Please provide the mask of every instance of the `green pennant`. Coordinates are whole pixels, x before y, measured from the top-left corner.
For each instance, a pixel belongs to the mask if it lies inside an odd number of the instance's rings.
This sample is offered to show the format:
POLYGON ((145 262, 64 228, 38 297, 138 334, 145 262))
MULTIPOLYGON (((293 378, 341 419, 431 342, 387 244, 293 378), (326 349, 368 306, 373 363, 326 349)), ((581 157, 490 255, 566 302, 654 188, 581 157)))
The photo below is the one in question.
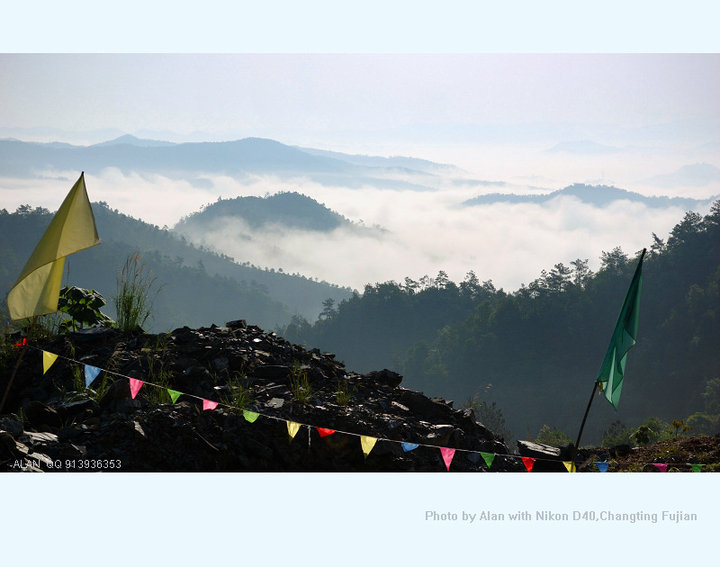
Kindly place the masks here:
POLYGON ((493 460, 494 462, 495 455, 494 453, 480 452, 480 453, 484 460, 486 464, 489 470, 492 466, 493 460))
POLYGON ((243 410, 243 415, 246 421, 250 422, 248 423, 253 423, 258 419, 259 415, 258 413, 247 410, 243 410))
POLYGON ((171 399, 173 404, 177 402, 178 398, 182 395, 182 392, 174 391, 176 390, 167 389, 167 391, 171 399))
POLYGON ((622 306, 620 314, 607 351, 600 370, 597 380, 606 399, 617 409, 621 393, 628 352, 636 343, 638 334, 639 303, 642 284, 642 269, 645 250, 643 250, 628 291, 622 306))
POLYGON ((701 472, 701 470, 703 466, 703 464, 691 464, 691 465, 693 472, 701 472))

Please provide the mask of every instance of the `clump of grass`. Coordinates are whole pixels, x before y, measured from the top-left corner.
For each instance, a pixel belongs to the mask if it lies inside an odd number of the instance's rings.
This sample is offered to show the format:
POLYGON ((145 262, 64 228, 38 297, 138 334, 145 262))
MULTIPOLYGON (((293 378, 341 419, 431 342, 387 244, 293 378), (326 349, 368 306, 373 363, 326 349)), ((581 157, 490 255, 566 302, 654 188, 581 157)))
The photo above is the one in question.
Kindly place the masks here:
POLYGON ((303 367, 296 361, 293 366, 289 379, 290 389, 294 398, 301 403, 309 403, 313 393, 309 381, 307 373, 307 368, 303 367))
POLYGON ((155 278, 146 269, 146 265, 141 262, 141 256, 137 253, 133 253, 127 258, 117 281, 117 295, 113 297, 117 315, 117 324, 119 329, 123 331, 132 331, 143 325, 151 315, 151 289, 155 283, 155 278))
POLYGON ((242 412, 252 401, 253 397, 251 388, 246 382, 246 377, 239 373, 235 373, 233 377, 228 382, 229 394, 222 396, 221 400, 223 404, 230 406, 235 410, 242 412))
POLYGON ((340 380, 338 383, 338 387, 336 393, 336 400, 339 405, 344 406, 349 404, 355 392, 354 388, 351 388, 346 381, 340 380))
POLYGON ((147 381, 161 387, 155 387, 151 386, 147 388, 142 389, 143 395, 146 400, 154 404, 162 404, 173 403, 167 390, 171 384, 171 371, 164 366, 161 358, 156 359, 153 355, 147 358, 148 366, 148 376, 147 381))
MULTIPOLYGON (((101 372, 102 376, 95 380, 94 384, 98 384, 94 387, 87 388, 87 392, 90 398, 94 399, 98 404, 104 396, 109 392, 110 384, 114 381, 109 378, 105 372, 101 372)), ((84 376, 83 378, 83 385, 84 383, 84 376)))

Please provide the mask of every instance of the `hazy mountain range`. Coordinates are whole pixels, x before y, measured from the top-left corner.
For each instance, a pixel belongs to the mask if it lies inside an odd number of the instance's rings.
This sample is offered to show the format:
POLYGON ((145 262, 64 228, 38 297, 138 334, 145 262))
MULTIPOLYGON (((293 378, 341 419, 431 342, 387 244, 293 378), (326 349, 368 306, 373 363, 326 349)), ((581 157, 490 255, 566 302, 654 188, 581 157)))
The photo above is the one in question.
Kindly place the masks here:
POLYGON ((171 177, 200 178, 201 183, 209 183, 201 176, 217 174, 226 175, 239 179, 250 179, 255 176, 270 175, 287 178, 302 177, 322 184, 355 187, 371 186, 388 189, 432 190, 435 175, 460 172, 454 167, 414 158, 362 156, 286 145, 270 139, 252 138, 223 142, 175 143, 137 138, 128 134, 112 140, 88 146, 82 146, 56 142, 48 143, 26 142, 14 139, 0 140, 0 176, 26 177, 31 176, 46 176, 58 171, 84 171, 97 174, 107 168, 116 168, 126 174, 133 172, 155 173, 171 177))
POLYGON ((622 200, 640 203, 653 208, 679 207, 685 210, 690 210, 706 206, 714 201, 717 197, 706 199, 697 199, 677 197, 657 196, 648 197, 637 193, 611 186, 597 185, 574 184, 565 188, 548 193, 534 195, 506 193, 492 193, 478 196, 464 201, 463 206, 470 206, 487 205, 497 203, 526 203, 543 204, 560 197, 574 197, 585 203, 598 207, 604 207, 616 201, 622 200))

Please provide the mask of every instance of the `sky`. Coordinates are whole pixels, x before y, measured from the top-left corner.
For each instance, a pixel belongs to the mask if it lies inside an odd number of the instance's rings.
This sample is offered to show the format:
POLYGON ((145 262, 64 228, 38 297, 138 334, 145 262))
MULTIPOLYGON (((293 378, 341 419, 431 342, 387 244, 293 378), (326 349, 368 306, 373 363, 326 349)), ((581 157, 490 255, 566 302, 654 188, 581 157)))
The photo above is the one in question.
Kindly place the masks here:
POLYGON ((381 154, 407 153, 426 146, 425 157, 434 158, 432 145, 530 141, 551 137, 599 136, 604 143, 640 140, 648 129, 675 125, 684 141, 720 125, 716 95, 720 81, 717 55, 565 54, 425 54, 356 54, 134 55, 120 54, 2 54, 0 129, 36 130, 35 139, 47 141, 62 135, 69 141, 89 143, 104 141, 102 131, 118 131, 174 141, 213 141, 255 136, 275 138, 290 144, 322 146, 343 151, 370 151, 381 154))
MULTIPOLYGON (((251 136, 276 139, 282 143, 358 154, 411 156, 459 166, 464 177, 505 182, 507 191, 523 193, 550 192, 574 183, 607 184, 648 195, 686 196, 705 199, 720 194, 720 178, 703 183, 689 179, 660 183, 658 177, 672 178, 681 168, 700 163, 720 167, 720 56, 713 54, 372 54, 16 54, 0 54, 0 136, 32 141, 61 141, 84 145, 101 142, 125 134, 171 142, 233 140, 251 136), (594 143, 601 152, 572 150, 579 143, 594 143)), ((596 209, 568 199, 550 206, 502 206, 462 209, 461 201, 498 187, 458 186, 443 178, 432 193, 323 186, 305 179, 262 178, 249 183, 216 175, 208 188, 199 188, 187 181, 110 169, 88 182, 91 198, 159 226, 169 226, 218 197, 261 195, 291 189, 307 194, 353 220, 388 229, 386 237, 370 239, 338 231, 318 243, 317 235, 280 232, 267 235, 266 245, 249 250, 239 245, 233 230, 203 235, 203 241, 238 259, 361 289, 365 283, 447 272, 458 282, 469 271, 513 290, 558 263, 587 258, 596 269, 602 252, 619 245, 629 254, 650 244, 653 231, 664 238, 685 212, 679 209, 655 210, 633 206, 596 209)), ((22 203, 57 208, 62 195, 50 180, 0 180, 0 195, 9 210, 22 203)))

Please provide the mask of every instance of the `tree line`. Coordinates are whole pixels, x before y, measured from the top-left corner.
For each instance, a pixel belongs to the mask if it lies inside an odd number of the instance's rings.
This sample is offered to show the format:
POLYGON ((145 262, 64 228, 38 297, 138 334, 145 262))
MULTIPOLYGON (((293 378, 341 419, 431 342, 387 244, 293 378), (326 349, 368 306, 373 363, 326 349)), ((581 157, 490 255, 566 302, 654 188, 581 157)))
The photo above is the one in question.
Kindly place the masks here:
MULTIPOLYGON (((536 279, 513 292, 496 289, 491 280, 481 281, 473 271, 457 284, 442 271, 435 277, 374 284, 338 303, 328 299, 320 316, 313 324, 296 316, 283 331, 287 339, 335 352, 352 369, 367 370, 389 367, 404 375, 403 385, 455 401, 457 405, 497 404, 516 437, 533 438, 544 425, 575 435, 641 251, 629 255, 618 247, 601 253, 600 268, 593 273, 586 258, 544 269, 536 279)), ((651 417, 670 421, 706 411, 705 394, 720 373, 720 201, 716 201, 706 216, 691 211, 674 227, 666 241, 653 234, 645 261, 638 345, 630 352, 623 395, 618 412, 602 400, 594 403, 586 430, 588 439, 598 441, 609 424, 618 420, 637 425, 651 417)), ((695 419, 699 431, 714 427, 710 420, 695 419)))

